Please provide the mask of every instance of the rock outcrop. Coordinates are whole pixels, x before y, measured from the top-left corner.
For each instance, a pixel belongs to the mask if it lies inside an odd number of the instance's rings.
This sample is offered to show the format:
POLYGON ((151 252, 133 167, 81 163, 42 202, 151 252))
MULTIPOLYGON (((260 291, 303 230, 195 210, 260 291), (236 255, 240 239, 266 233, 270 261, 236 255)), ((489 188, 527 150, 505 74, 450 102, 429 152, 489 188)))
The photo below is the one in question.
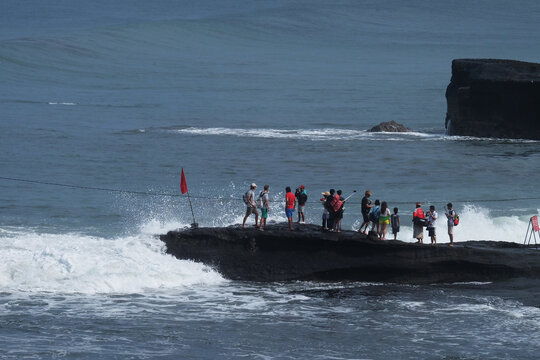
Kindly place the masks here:
POLYGON ((415 244, 398 241, 383 241, 352 231, 337 233, 320 232, 316 225, 299 225, 295 231, 288 231, 286 224, 269 225, 263 233, 255 228, 242 229, 238 226, 222 228, 203 228, 172 231, 160 237, 166 245, 167 252, 180 259, 189 259, 212 266, 227 278, 235 280, 263 281, 310 280, 333 281, 347 280, 410 283, 415 284, 444 282, 491 281, 519 277, 540 278, 540 252, 515 243, 493 242, 466 242, 450 247, 446 244, 436 246, 415 244))
POLYGON ((481 137, 506 138, 540 139, 540 64, 508 60, 480 59, 460 59, 452 61, 452 77, 446 91, 447 106, 446 125, 448 134, 481 137))
POLYGON ((389 122, 383 122, 378 125, 375 126, 370 129, 369 132, 410 132, 411 130, 403 125, 398 123, 393 120, 389 122))

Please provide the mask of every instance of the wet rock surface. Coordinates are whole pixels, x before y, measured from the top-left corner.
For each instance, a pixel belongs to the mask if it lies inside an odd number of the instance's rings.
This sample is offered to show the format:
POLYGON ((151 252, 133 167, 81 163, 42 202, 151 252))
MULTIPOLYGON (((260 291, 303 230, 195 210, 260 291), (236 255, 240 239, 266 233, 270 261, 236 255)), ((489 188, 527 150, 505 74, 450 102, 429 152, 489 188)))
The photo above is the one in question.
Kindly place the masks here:
POLYGON ((407 283, 416 284, 428 283, 480 281, 494 281, 515 278, 540 278, 540 252, 532 248, 509 242, 475 241, 457 243, 453 248, 445 244, 432 246, 390 240, 383 241, 352 231, 337 233, 321 232, 316 225, 295 225, 295 231, 289 231, 286 223, 267 226, 266 231, 260 231, 254 227, 243 229, 239 226, 220 228, 203 228, 172 231, 160 236, 167 248, 167 252, 180 259, 189 259, 209 265, 219 271, 224 277, 235 280, 264 281, 310 280, 319 281, 341 281, 345 280, 407 283))
POLYGON ((509 60, 487 59, 458 59, 452 61, 452 77, 446 91, 447 106, 446 125, 448 134, 481 137, 535 139, 540 139, 540 64, 509 60))
POLYGON ((370 129, 369 132, 408 132, 413 131, 403 125, 396 122, 392 120, 393 121, 387 122, 383 122, 378 125, 375 126, 370 129))

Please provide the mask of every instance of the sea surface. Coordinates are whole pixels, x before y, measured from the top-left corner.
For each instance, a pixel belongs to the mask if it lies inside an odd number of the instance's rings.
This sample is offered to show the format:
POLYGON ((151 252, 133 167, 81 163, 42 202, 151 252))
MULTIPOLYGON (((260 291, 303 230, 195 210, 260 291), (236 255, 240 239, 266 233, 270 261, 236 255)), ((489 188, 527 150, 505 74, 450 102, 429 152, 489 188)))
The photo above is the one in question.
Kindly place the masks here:
MULTIPOLYGON (((520 279, 501 283, 465 283, 416 286, 379 283, 256 283, 229 281, 204 264, 174 259, 155 236, 193 223, 187 195, 180 195, 180 171, 184 168, 195 217, 200 226, 226 226, 241 223, 245 209, 241 198, 251 182, 270 185, 270 221, 284 221, 283 203, 285 187, 307 186, 306 221, 319 224, 321 216, 320 192, 341 188, 346 196, 357 191, 346 207, 343 228, 358 229, 361 194, 369 188, 375 198, 399 208, 402 226, 398 239, 412 243, 411 215, 415 201, 434 206, 443 218, 445 204, 452 201, 462 221, 455 231, 455 241, 484 240, 523 242, 530 217, 540 213, 540 141, 461 137, 445 135, 446 90, 453 58, 499 58, 540 62, 540 2, 533 0, 427 1, 202 1, 2 0, 0 8, 0 359, 216 359, 220 358, 281 359, 537 359, 540 351, 540 282, 520 279), (402 134, 367 132, 375 124, 393 119, 413 130, 402 134)), ((437 224, 439 246, 448 246, 444 219, 437 224)))

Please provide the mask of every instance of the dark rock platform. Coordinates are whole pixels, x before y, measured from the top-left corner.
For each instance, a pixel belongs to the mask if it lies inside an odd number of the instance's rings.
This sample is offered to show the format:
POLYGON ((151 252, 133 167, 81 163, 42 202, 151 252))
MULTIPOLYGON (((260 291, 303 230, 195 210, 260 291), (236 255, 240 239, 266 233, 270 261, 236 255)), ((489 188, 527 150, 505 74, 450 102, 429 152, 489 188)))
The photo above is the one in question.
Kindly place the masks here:
POLYGON ((369 132, 410 132, 411 130, 403 125, 398 123, 393 120, 389 122, 383 122, 378 125, 375 126, 370 129, 369 132))
POLYGON ((434 246, 392 241, 376 240, 354 231, 344 231, 340 233, 321 232, 316 225, 295 225, 295 231, 289 231, 286 224, 268 225, 264 232, 253 227, 242 229, 238 226, 222 228, 202 228, 171 231, 159 238, 166 244, 167 252, 180 259, 186 259, 204 263, 216 269, 226 278, 236 280, 263 281, 311 280, 320 281, 340 281, 345 280, 408 283, 414 284, 447 282, 492 281, 521 277, 530 278, 540 278, 540 251, 514 243, 482 241, 457 243, 454 247, 443 244, 434 246))
POLYGON ((452 77, 446 91, 447 106, 446 125, 448 134, 482 137, 534 139, 540 139, 540 64, 508 60, 486 59, 458 59, 452 61, 452 77))

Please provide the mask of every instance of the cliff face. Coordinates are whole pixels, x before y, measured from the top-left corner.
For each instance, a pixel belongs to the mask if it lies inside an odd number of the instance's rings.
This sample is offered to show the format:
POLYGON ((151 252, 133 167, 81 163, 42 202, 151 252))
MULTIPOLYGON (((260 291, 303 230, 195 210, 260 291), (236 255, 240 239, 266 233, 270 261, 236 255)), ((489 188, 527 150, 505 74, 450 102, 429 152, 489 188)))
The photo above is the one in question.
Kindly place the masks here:
POLYGON ((448 134, 469 136, 503 138, 540 139, 540 64, 506 60, 480 59, 457 59, 452 62, 452 77, 446 91, 447 105, 446 126, 448 134))

